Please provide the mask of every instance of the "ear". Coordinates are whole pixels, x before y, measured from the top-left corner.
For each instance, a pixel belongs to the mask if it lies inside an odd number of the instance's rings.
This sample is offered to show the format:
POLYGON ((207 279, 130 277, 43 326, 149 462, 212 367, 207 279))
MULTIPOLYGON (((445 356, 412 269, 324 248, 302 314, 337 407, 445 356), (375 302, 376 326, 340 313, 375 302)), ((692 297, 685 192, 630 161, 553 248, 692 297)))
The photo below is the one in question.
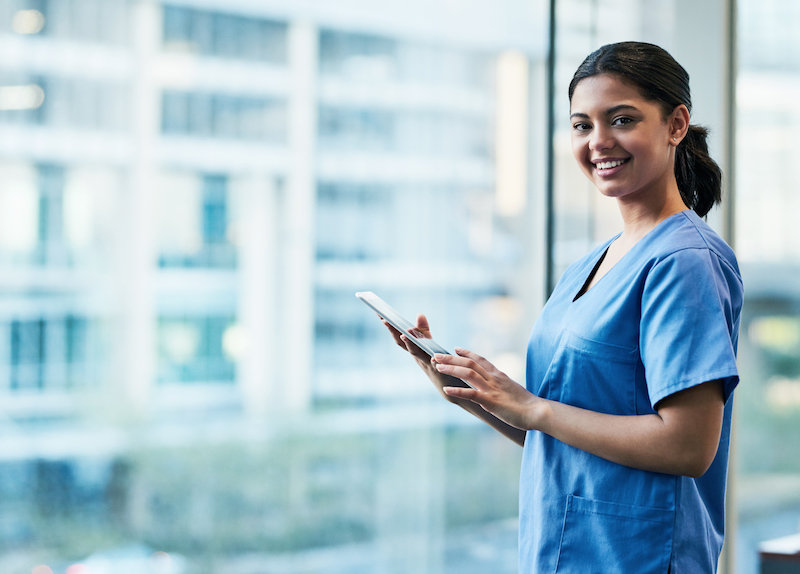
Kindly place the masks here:
POLYGON ((687 108, 683 103, 675 108, 667 119, 667 123, 669 128, 670 145, 677 146, 684 138, 688 132, 690 119, 689 112, 687 108))

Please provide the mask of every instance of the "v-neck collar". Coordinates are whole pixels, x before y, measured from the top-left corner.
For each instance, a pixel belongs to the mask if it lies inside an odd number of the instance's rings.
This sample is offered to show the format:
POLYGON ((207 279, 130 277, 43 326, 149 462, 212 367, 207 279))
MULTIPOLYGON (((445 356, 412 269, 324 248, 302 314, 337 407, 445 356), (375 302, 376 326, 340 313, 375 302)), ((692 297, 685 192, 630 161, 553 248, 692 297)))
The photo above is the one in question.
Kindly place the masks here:
POLYGON ((589 290, 589 286, 606 256, 610 247, 610 243, 604 251, 593 267, 578 293, 577 293, 573 299, 573 303, 586 294, 589 290))
MULTIPOLYGON (((606 275, 612 273, 617 266, 629 257, 632 252, 638 249, 640 245, 653 236, 655 231, 680 214, 687 218, 687 212, 692 210, 687 209, 669 216, 661 221, 644 235, 598 280, 598 284, 604 279, 606 275)), ((581 288, 571 301, 575 302, 597 286, 597 284, 589 288, 590 283, 595 276, 606 256, 610 247, 621 235, 621 232, 611 239, 608 243, 583 284, 581 288)))

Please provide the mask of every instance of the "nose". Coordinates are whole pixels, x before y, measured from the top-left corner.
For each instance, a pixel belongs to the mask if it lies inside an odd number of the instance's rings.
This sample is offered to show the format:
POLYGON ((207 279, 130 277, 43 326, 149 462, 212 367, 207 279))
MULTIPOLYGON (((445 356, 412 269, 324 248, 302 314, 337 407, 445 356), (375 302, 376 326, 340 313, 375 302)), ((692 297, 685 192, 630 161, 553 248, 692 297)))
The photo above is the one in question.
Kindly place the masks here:
POLYGON ((615 142, 611 130, 604 126, 595 126, 590 136, 589 145, 590 149, 594 151, 599 151, 614 148, 615 142))

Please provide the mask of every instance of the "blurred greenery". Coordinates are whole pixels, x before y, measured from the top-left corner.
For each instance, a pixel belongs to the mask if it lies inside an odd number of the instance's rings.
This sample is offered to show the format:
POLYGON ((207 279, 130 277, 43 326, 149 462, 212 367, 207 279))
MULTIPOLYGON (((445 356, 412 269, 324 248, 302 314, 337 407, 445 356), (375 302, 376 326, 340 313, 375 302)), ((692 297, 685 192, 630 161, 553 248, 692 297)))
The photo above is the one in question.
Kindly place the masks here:
POLYGON ((800 404, 788 399, 783 405, 775 399, 775 393, 770 394, 770 389, 780 380, 788 379, 789 385, 800 385, 800 343, 794 336, 794 331, 785 327, 797 325, 798 317, 789 308, 778 314, 774 308, 764 309, 756 302, 746 308, 742 323, 739 354, 740 382, 735 395, 736 415, 739 423, 736 430, 737 458, 740 473, 744 475, 770 473, 800 473, 800 459, 797 448, 800 443, 800 404))
MULTIPOLYGON (((395 532, 414 532, 423 523, 440 524, 439 529, 455 529, 516 516, 520 448, 487 427, 413 428, 404 431, 276 436, 267 441, 139 450, 108 465, 109 480, 93 491, 76 478, 75 461, 14 463, 18 472, 27 472, 30 478, 14 500, 4 496, 0 504, 0 551, 25 548, 35 553, 45 548, 63 560, 78 560, 97 550, 139 541, 156 550, 179 553, 192 558, 194 572, 210 572, 215 559, 251 552, 279 553, 376 541, 395 532)), ((10 463, 0 464, 0 474, 10 472, 10 463)))

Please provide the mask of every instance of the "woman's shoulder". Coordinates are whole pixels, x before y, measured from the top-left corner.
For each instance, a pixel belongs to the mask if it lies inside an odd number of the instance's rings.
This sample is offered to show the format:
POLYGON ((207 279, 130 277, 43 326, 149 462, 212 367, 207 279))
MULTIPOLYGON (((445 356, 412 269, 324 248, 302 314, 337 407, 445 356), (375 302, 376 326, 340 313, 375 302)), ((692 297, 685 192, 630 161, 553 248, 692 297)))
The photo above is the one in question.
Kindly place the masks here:
POLYGON ((652 238, 646 257, 642 264, 645 290, 651 289, 662 290, 668 285, 680 290, 701 291, 705 286, 714 285, 726 291, 734 307, 740 309, 743 299, 743 282, 735 255, 730 246, 702 219, 693 211, 685 211, 670 218, 669 224, 659 229, 659 235, 652 238))
POLYGON ((651 257, 657 260, 663 260, 679 253, 684 257, 689 257, 693 254, 704 257, 710 255, 732 269, 736 274, 740 275, 737 259, 732 249, 707 222, 702 219, 693 210, 686 210, 668 219, 653 243, 651 257))

